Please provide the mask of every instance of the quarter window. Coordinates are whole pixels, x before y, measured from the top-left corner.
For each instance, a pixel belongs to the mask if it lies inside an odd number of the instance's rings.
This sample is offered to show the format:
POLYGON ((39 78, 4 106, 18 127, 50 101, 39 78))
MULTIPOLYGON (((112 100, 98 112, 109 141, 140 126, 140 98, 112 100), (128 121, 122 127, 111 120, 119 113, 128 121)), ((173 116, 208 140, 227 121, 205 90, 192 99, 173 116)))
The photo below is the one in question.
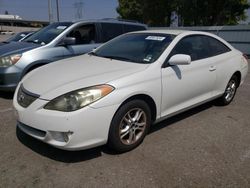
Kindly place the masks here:
POLYGON ((231 49, 229 48, 221 42, 214 38, 206 36, 204 36, 205 40, 207 40, 208 44, 210 48, 210 50, 211 56, 215 56, 218 55, 231 51, 231 49))

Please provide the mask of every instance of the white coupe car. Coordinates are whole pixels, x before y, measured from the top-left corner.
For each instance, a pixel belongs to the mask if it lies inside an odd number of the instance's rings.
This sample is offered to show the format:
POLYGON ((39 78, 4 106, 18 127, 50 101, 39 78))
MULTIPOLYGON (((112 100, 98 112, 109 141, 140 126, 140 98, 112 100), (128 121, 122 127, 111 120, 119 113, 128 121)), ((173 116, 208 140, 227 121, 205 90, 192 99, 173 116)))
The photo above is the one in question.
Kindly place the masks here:
POLYGON ((248 71, 248 63, 244 55, 222 39, 209 33, 188 31, 176 31, 148 31, 129 33, 116 38, 88 54, 56 62, 35 70, 24 77, 17 87, 14 97, 14 106, 17 112, 18 120, 17 126, 24 132, 33 137, 61 149, 70 150, 80 150, 106 144, 118 152, 128 151, 138 146, 144 139, 151 125, 190 108, 215 99, 222 105, 228 105, 233 99, 237 89, 243 82, 248 71))

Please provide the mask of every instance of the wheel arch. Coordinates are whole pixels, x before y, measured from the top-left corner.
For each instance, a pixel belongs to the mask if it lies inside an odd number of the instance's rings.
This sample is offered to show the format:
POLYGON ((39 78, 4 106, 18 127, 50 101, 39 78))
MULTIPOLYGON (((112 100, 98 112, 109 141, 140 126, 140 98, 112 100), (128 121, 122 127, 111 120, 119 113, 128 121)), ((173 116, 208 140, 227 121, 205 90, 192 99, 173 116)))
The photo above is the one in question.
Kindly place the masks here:
POLYGON ((119 107, 118 109, 120 109, 122 106, 130 101, 135 100, 141 100, 143 101, 149 106, 151 114, 151 119, 152 117, 151 121, 154 122, 156 120, 157 112, 157 107, 155 102, 153 98, 150 96, 146 94, 138 94, 131 96, 128 98, 123 102, 122 103, 119 107))
POLYGON ((36 61, 28 65, 24 70, 21 77, 22 79, 23 77, 24 76, 29 72, 37 68, 47 64, 51 62, 52 61, 46 60, 39 60, 41 61, 36 61))
POLYGON ((241 72, 240 71, 236 71, 232 76, 230 79, 234 76, 236 76, 238 80, 237 87, 239 87, 241 82, 241 72))

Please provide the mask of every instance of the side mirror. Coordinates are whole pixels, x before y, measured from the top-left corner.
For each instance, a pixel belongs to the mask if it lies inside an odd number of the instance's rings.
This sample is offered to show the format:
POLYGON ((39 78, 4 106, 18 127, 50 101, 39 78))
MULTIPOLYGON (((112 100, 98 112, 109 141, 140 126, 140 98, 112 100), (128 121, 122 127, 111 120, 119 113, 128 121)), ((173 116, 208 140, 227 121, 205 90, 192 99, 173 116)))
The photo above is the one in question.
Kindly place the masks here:
POLYGON ((169 62, 168 60, 169 65, 187 65, 191 63, 191 57, 188 55, 181 54, 177 54, 173 56, 169 59, 169 62))
POLYGON ((74 45, 76 42, 76 38, 74 37, 66 37, 62 40, 61 44, 66 46, 69 45, 74 45))

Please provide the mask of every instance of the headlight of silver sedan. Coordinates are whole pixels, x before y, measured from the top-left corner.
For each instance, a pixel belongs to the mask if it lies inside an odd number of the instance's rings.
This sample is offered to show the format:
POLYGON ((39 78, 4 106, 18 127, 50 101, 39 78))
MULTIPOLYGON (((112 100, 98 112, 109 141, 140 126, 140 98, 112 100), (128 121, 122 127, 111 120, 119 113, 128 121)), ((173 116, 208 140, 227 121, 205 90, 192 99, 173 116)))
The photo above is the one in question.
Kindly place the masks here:
POLYGON ((2 57, 0 57, 0 67, 8 67, 13 65, 17 63, 20 59, 22 55, 23 54, 15 54, 11 55, 2 57))
POLYGON ((53 110, 65 112, 70 112, 78 110, 98 100, 112 92, 115 88, 107 84, 103 85, 95 86, 78 90, 74 91, 68 93, 58 97, 49 102, 44 108, 49 110, 53 110))

